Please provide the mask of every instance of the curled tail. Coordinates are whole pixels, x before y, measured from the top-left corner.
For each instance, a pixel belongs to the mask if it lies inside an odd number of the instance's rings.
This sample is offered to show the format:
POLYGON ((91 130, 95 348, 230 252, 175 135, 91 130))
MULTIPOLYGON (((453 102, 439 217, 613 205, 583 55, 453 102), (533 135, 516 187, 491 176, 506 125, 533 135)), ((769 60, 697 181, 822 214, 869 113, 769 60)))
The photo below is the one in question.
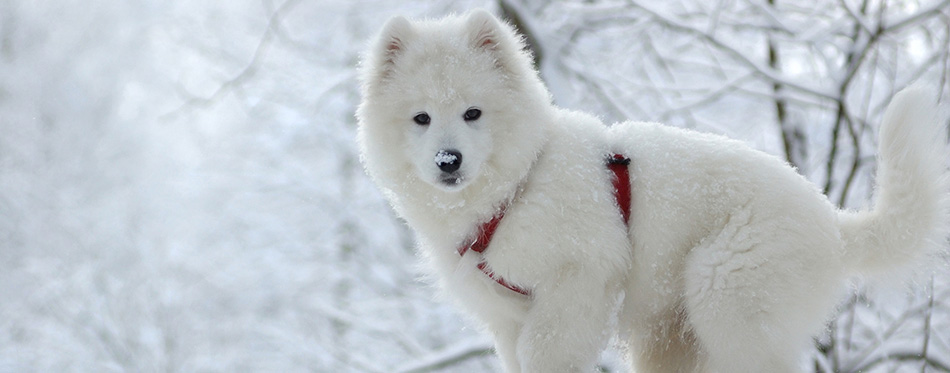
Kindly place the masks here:
POLYGON ((907 89, 895 95, 885 114, 880 129, 877 178, 873 209, 856 212, 839 212, 839 224, 844 245, 844 255, 851 268, 861 274, 879 274, 917 262, 941 250, 946 244, 947 235, 950 230, 950 175, 947 168, 948 152, 946 122, 940 118, 934 93, 920 87, 907 89))

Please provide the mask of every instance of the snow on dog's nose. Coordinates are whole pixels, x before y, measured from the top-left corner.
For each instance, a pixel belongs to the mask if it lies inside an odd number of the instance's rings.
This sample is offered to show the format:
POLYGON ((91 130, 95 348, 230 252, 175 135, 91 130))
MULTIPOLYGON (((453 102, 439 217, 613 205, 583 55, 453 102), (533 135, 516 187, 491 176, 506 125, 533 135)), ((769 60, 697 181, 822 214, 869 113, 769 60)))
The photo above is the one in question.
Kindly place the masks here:
POLYGON ((462 155, 459 151, 452 149, 447 150, 440 150, 435 156, 434 160, 438 168, 445 173, 452 173, 456 171, 460 168, 462 160, 462 155))

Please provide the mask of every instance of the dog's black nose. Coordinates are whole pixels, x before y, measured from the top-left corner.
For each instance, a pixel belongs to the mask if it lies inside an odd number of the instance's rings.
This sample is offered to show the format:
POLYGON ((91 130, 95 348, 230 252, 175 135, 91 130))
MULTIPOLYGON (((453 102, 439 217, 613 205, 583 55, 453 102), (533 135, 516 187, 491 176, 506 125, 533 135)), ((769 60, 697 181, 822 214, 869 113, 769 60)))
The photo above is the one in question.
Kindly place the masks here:
POLYGON ((462 160, 462 155, 459 151, 452 149, 448 150, 442 150, 437 153, 435 157, 435 162, 439 169, 446 173, 451 173, 456 171, 460 168, 462 160))

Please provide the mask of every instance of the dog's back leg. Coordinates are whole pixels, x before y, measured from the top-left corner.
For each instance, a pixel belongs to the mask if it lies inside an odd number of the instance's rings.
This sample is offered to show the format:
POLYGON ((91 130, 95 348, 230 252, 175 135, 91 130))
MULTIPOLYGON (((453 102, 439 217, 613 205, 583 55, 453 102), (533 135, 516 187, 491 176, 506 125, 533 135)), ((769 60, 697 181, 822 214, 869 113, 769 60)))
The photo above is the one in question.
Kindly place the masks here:
POLYGON ((685 300, 687 323, 694 333, 705 360, 698 370, 704 372, 794 372, 799 370, 798 359, 802 350, 811 340, 810 336, 819 329, 832 306, 842 280, 836 268, 839 259, 829 255, 840 242, 830 227, 835 227, 829 214, 814 216, 806 223, 794 223, 745 206, 731 213, 719 232, 709 236, 689 253, 685 268, 685 300))
POLYGON ((630 344, 630 359, 633 363, 635 372, 642 373, 691 372, 696 371, 700 360, 697 354, 696 341, 691 329, 686 324, 686 316, 685 309, 679 307, 648 317, 643 317, 635 327, 636 332, 631 333, 630 344))

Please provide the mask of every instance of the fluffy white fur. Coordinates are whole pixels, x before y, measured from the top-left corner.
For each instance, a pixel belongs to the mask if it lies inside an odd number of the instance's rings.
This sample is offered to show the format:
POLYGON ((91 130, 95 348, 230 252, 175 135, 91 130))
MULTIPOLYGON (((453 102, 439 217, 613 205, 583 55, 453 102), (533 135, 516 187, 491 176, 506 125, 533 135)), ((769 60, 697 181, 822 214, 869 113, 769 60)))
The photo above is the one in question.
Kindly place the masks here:
POLYGON ((628 342, 636 372, 796 372, 799 356, 832 311, 848 275, 882 273, 938 250, 946 235, 948 207, 945 130, 937 121, 933 99, 922 91, 906 91, 895 98, 882 125, 876 208, 862 212, 839 212, 816 188, 779 159, 727 138, 635 121, 607 127, 591 116, 554 107, 515 31, 483 10, 462 16, 414 23, 398 16, 389 21, 365 57, 361 71, 363 101, 358 110, 360 147, 365 168, 417 235, 419 250, 447 295, 483 322, 495 338, 496 350, 508 372, 550 372, 591 371, 610 337, 618 332, 628 342), (603 161, 611 151, 630 156, 633 210, 629 230, 623 223, 612 194, 611 176, 603 161), (460 258, 457 247, 506 204, 507 213, 484 256, 470 251, 460 258), (500 277, 532 291, 530 298, 501 287, 475 268, 483 258, 500 277), (448 148, 464 155, 450 183, 433 158, 448 148), (471 108, 481 109, 481 118, 467 122, 462 115, 471 108), (432 121, 420 126, 412 118, 425 112, 432 121))

